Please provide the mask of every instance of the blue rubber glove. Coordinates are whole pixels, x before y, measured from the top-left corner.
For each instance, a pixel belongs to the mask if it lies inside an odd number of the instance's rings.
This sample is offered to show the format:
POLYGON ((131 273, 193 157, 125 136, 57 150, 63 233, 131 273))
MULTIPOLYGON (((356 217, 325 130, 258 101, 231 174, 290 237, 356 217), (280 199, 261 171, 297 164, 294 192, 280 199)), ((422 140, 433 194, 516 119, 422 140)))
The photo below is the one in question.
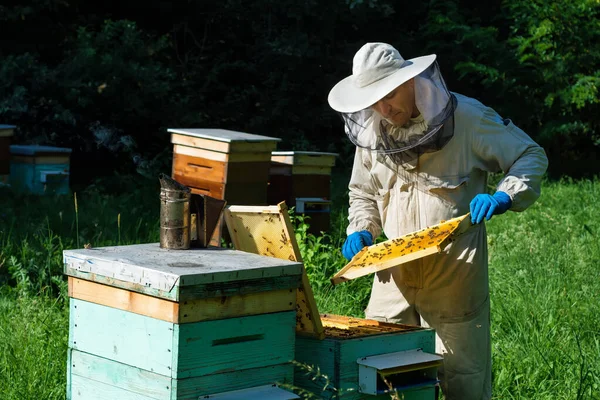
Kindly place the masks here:
POLYGON ((505 213, 512 206, 512 200, 505 192, 499 191, 492 195, 486 194, 479 194, 473 198, 470 204, 471 221, 474 225, 480 223, 483 219, 490 220, 493 215, 497 215, 505 213))
POLYGON ((365 230, 353 233, 348 236, 342 247, 342 254, 347 260, 351 260, 357 252, 358 253, 364 246, 371 246, 373 243, 373 238, 370 232, 365 230))

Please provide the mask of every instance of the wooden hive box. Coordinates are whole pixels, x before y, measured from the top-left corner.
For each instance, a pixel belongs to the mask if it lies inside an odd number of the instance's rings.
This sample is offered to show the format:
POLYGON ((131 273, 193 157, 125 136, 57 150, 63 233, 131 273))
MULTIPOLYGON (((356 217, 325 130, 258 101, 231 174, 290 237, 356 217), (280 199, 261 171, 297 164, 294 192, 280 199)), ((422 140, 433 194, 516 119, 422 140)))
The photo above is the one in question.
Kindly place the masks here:
MULTIPOLYGON (((319 314, 306 272, 304 272, 302 286, 298 291, 297 302, 296 340, 294 385, 321 398, 348 399, 389 399, 390 387, 398 390, 404 400, 434 400, 437 386, 437 370, 443 358, 435 353, 435 330, 416 326, 383 323, 365 319, 319 314), (321 374, 327 375, 329 383, 317 377, 321 374)), ((276 206, 263 207, 253 206, 228 206, 225 212, 225 219, 236 249, 262 255, 285 259, 302 260, 285 204, 281 203, 276 206), (286 240, 281 241, 276 237, 281 233, 286 240)))
POLYGON ((301 281, 302 265, 298 262, 276 259, 225 249, 166 250, 155 243, 148 244, 63 251, 65 270, 69 280, 70 313, 67 399, 171 400, 196 399, 203 396, 277 383, 291 383, 293 379, 293 360, 295 344, 296 291, 301 281))
POLYGON ((12 125, 6 125, 0 124, 0 183, 7 184, 9 180, 10 168, 10 146, 12 137, 16 126, 12 125))
POLYGON ((23 145, 10 145, 11 158, 10 175, 10 184, 17 192, 27 192, 37 194, 43 194, 47 193, 56 194, 69 194, 70 161, 71 149, 51 146, 23 145))
MULTIPOLYGON (((326 337, 322 340, 305 336, 297 336, 295 358, 297 365, 294 377, 294 385, 324 398, 351 400, 364 399, 390 399, 389 389, 397 389, 402 400, 434 400, 437 379, 423 372, 441 365, 441 356, 435 355, 435 330, 416 326, 386 323, 370 320, 323 314, 321 318, 326 337), (436 360, 435 364, 410 363, 411 369, 399 370, 403 360, 398 356, 394 361, 394 367, 386 374, 387 383, 378 376, 375 391, 371 391, 367 380, 368 376, 363 376, 359 373, 361 360, 371 357, 384 355, 418 349, 433 356, 436 360), (309 369, 319 367, 320 374, 328 376, 329 383, 326 387, 324 378, 314 379, 317 374, 309 369)), ((377 376, 386 371, 374 371, 377 376)))
POLYGON ((328 231, 330 226, 331 170, 335 164, 335 160, 338 154, 334 153, 295 151, 273 151, 271 157, 271 167, 269 173, 269 181, 268 198, 269 204, 276 204, 284 200, 289 207, 295 206, 297 212, 309 216, 308 222, 310 226, 309 233, 318 234, 322 231, 328 231))
POLYGON ((171 141, 173 145, 173 155, 172 178, 191 188, 193 193, 204 194, 216 198, 226 200, 228 204, 252 205, 267 205, 267 190, 271 153, 281 139, 221 129, 167 129, 171 134, 171 141))

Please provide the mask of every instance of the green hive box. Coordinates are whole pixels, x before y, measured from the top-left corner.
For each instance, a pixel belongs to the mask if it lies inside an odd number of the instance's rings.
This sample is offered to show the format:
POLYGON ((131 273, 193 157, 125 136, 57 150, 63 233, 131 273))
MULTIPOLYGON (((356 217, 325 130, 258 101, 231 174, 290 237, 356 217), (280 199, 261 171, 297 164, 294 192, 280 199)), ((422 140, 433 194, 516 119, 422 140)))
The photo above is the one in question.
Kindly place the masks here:
POLYGON ((71 400, 81 399, 158 400, 194 400, 221 393, 279 383, 292 384, 295 342, 296 292, 301 280, 302 267, 300 263, 219 248, 180 250, 161 249, 157 243, 64 251, 65 272, 69 280, 70 314, 67 398, 71 400))
POLYGON ((441 364, 443 358, 435 353, 435 330, 417 326, 385 323, 369 320, 330 315, 321 315, 321 320, 325 330, 325 336, 323 340, 307 337, 297 336, 295 359, 298 364, 295 370, 294 385, 323 398, 347 400, 370 399, 390 399, 390 391, 397 391, 399 398, 405 400, 434 400, 437 386, 437 369, 441 364), (315 379, 316 375, 310 368, 319 368, 319 373, 328 377, 329 384, 322 378, 315 379), (386 376, 386 381, 380 378, 386 376))
POLYGON ((10 145, 11 160, 10 169, 10 183, 15 191, 37 194, 69 194, 70 159, 71 149, 65 148, 47 146, 27 145, 10 145))

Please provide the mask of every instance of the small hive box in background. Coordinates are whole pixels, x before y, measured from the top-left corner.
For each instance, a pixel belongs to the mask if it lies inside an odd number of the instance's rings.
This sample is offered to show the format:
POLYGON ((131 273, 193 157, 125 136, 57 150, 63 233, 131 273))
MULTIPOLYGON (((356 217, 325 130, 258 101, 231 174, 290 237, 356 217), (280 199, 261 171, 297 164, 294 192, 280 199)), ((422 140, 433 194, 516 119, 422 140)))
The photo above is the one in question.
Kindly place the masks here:
POLYGON ((311 218, 307 221, 310 226, 309 232, 317 234, 322 231, 329 231, 330 225, 331 172, 338 154, 333 153, 296 151, 274 151, 271 156, 271 166, 269 174, 269 183, 268 198, 269 204, 277 204, 284 200, 289 207, 295 207, 296 213, 305 215, 311 218))
POLYGON ((16 126, 12 125, 6 125, 0 124, 0 184, 9 184, 10 168, 10 146, 12 137, 14 133, 16 126))
POLYGON ((71 149, 58 147, 31 145, 10 145, 11 160, 10 169, 10 184, 17 192, 21 192, 37 194, 69 194, 70 161, 71 149))
POLYGON ((64 251, 65 274, 69 276, 70 314, 67 399, 172 400, 196 400, 204 396, 252 388, 279 383, 289 384, 293 382, 296 317, 296 292, 302 277, 302 264, 233 250, 213 249, 167 250, 156 244, 147 244, 64 251))

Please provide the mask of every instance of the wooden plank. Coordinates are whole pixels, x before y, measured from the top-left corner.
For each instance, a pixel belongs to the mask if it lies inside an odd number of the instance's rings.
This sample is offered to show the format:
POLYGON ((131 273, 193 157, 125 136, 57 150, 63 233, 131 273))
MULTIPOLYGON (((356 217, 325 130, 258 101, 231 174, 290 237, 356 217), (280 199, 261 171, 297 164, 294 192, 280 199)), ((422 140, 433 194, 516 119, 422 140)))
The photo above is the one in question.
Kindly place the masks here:
POLYGON ((191 129, 171 128, 166 131, 172 133, 193 136, 193 137, 230 143, 235 142, 271 142, 275 147, 277 142, 282 140, 278 138, 259 135, 236 131, 220 129, 191 129))
POLYGON ((68 277, 69 296, 81 300, 143 315, 173 323, 186 323, 211 320, 295 310, 295 288, 281 289, 277 290, 224 297, 223 296, 208 298, 192 299, 179 303, 85 280, 68 277))
POLYGON ((179 154, 219 161, 224 162, 240 162, 257 161, 270 162, 270 152, 257 152, 235 153, 224 153, 192 147, 175 144, 173 147, 173 152, 179 154))
POLYGON ((187 134, 171 133, 171 143, 192 147, 196 147, 200 148, 224 153, 245 152, 270 152, 276 147, 276 143, 272 141, 220 141, 213 138, 210 139, 198 137, 187 134))
MULTIPOLYGON (((230 206, 226 208, 224 215, 227 226, 235 248, 243 251, 277 258, 302 262, 300 253, 286 207, 283 202, 275 206, 230 206)), ((302 276, 302 283, 297 292, 297 317, 296 328, 298 332, 323 338, 323 330, 313 293, 306 272, 303 267, 302 276)))
POLYGON ((71 355, 70 374, 76 381, 83 378, 101 383, 149 398, 159 400, 170 400, 171 394, 174 390, 172 387, 172 379, 168 377, 111 360, 75 350, 70 350, 71 355))
POLYGON ((255 293, 263 293, 283 289, 298 288, 301 283, 301 275, 291 275, 289 276, 280 276, 242 281, 224 282, 219 282, 212 284, 200 284, 193 286, 188 286, 180 288, 178 300, 182 302, 196 299, 237 296, 255 293))
POLYGON ((263 386, 250 388, 232 391, 230 391, 209 395, 204 397, 205 399, 224 400, 245 400, 250 399, 273 400, 289 400, 300 399, 299 396, 291 392, 280 388, 275 385, 265 385, 263 386))
POLYGON ((430 255, 439 253, 448 241, 452 241, 451 234, 463 234, 471 225, 469 216, 470 212, 465 215, 441 222, 439 224, 364 248, 357 253, 348 264, 335 274, 331 281, 334 285, 343 282, 383 270, 430 255))
POLYGON ((53 155, 36 155, 32 156, 18 155, 12 154, 11 157, 12 162, 16 163, 33 164, 40 164, 63 165, 68 166, 70 162, 70 156, 61 154, 53 155))
POLYGON ((173 179, 186 186, 190 187, 192 193, 197 194, 207 195, 214 198, 223 200, 225 197, 225 184, 218 182, 204 181, 175 173, 173 176, 173 179))
POLYGON ((174 324, 156 319, 71 298, 70 303, 70 320, 69 347, 84 352, 126 364, 162 375, 171 377, 173 367, 172 362, 173 353, 177 350, 174 346, 174 324))
POLYGON ((227 163, 198 157, 194 157, 183 154, 173 153, 173 178, 177 180, 177 177, 184 178, 190 183, 185 183, 178 180, 181 183, 190 186, 198 186, 198 184, 194 184, 194 182, 199 182, 208 181, 224 183, 227 181, 227 163))
POLYGON ((185 301, 181 303, 179 317, 178 323, 186 323, 202 321, 273 313, 284 311, 291 311, 295 310, 295 289, 289 288, 263 292, 245 294, 226 297, 218 297, 185 301))
POLYGON ((178 325, 174 325, 174 334, 177 341, 173 355, 172 377, 180 379, 189 377, 216 374, 247 368, 257 368, 289 362, 293 359, 295 338, 294 323, 296 316, 294 311, 277 313, 178 325))
POLYGON ((85 271, 80 271, 72 269, 67 270, 65 270, 65 274, 73 277, 123 289, 130 291, 147 294, 151 296, 177 301, 179 298, 179 290, 165 291, 144 286, 140 284, 117 279, 85 271))
POLYGON ((233 371, 199 377, 176 380, 173 381, 176 388, 176 400, 198 400, 199 396, 203 396, 225 390, 232 390, 274 383, 285 384, 293 384, 293 365, 289 363, 275 365, 261 368, 240 369, 233 371))
POLYGON ((110 385, 96 381, 91 379, 73 375, 71 381, 71 400, 106 400, 110 399, 127 400, 156 400, 156 399, 132 392, 110 385))
MULTIPOLYGON (((293 365, 289 363, 279 364, 261 368, 243 369, 212 375, 182 379, 174 379, 111 360, 70 349, 69 354, 75 354, 75 368, 68 373, 67 379, 69 383, 72 375, 76 376, 76 380, 88 379, 84 382, 94 381, 117 388, 127 390, 139 395, 146 395, 150 398, 160 400, 196 400, 201 396, 226 390, 233 390, 275 383, 286 384, 293 384, 293 365)), ((67 384, 67 391, 71 388, 71 384, 67 384)))
POLYGON ((73 298, 143 315, 169 322, 175 323, 179 323, 180 311, 180 304, 175 302, 118 288, 80 279, 73 277, 68 277, 69 291, 69 296, 73 298))

